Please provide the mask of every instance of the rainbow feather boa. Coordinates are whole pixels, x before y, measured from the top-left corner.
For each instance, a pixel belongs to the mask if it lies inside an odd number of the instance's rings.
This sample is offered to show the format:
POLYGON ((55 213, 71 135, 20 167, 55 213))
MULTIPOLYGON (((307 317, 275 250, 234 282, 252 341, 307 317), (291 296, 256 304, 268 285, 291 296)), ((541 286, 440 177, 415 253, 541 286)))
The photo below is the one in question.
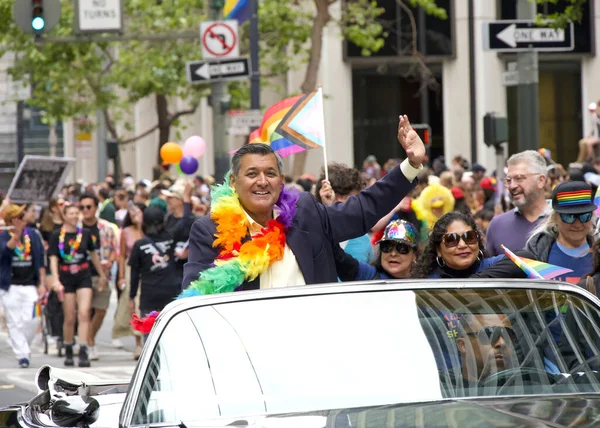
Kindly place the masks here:
MULTIPOLYGON (((212 246, 221 249, 212 267, 201 272, 196 280, 176 298, 178 299, 203 295, 231 292, 235 291, 244 281, 253 281, 273 263, 283 258, 286 241, 285 231, 292 225, 296 209, 296 203, 299 197, 298 192, 283 187, 274 209, 278 213, 278 217, 270 221, 260 233, 243 243, 242 242, 248 235, 248 220, 235 191, 230 185, 228 172, 225 181, 222 185, 213 186, 211 193, 211 217, 216 224, 217 232, 212 246)), ((135 330, 149 332, 158 314, 154 312, 151 317, 132 319, 131 325, 135 330)))
POLYGON ((269 221, 267 227, 262 229, 261 233, 242 243, 243 239, 248 235, 248 219, 239 201, 237 193, 230 185, 228 177, 223 184, 215 186, 212 191, 211 216, 217 227, 216 238, 213 243, 213 247, 220 247, 220 252, 212 267, 200 273, 199 278, 191 283, 189 287, 180 294, 178 298, 184 298, 202 295, 232 292, 245 281, 252 281, 262 273, 273 263, 283 258, 286 240, 285 232, 292 224, 296 209, 296 203, 298 199, 298 193, 291 191, 284 187, 274 208, 279 214, 276 219, 269 221))

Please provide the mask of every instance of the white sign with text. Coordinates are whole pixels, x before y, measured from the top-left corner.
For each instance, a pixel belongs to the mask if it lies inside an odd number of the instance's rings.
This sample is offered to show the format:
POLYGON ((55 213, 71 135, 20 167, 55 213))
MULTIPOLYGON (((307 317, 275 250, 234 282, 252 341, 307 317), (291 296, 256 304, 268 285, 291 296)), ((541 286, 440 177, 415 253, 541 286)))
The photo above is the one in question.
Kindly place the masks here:
POLYGON ((122 22, 122 0, 76 0, 77 9, 76 13, 77 19, 76 29, 79 33, 86 32, 121 32, 123 27, 122 22))

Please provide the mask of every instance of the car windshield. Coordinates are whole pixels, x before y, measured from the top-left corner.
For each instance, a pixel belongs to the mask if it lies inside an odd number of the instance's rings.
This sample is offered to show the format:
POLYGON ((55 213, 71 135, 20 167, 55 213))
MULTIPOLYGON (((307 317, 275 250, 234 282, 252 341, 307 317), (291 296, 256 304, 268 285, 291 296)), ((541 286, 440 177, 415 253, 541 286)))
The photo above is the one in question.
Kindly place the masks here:
POLYGON ((512 288, 477 289, 471 288, 415 290, 380 290, 253 300, 193 308, 174 316, 161 334, 143 378, 133 417, 134 424, 186 421, 257 414, 271 414, 484 396, 600 392, 600 312, 594 303, 572 292, 561 291, 553 290, 512 288))

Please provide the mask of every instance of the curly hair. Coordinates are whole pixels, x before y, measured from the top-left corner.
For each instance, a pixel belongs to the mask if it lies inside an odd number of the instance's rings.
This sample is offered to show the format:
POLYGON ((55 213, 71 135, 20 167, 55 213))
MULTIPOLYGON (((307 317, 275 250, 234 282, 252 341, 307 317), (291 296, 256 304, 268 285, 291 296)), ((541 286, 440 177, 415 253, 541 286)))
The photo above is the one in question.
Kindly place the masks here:
MULTIPOLYGON (((340 163, 328 163, 328 175, 331 186, 336 195, 343 196, 347 196, 353 192, 359 192, 366 187, 366 183, 359 170, 352 168, 340 163)), ((322 202, 319 193, 322 186, 322 181, 326 178, 323 170, 320 177, 316 184, 315 196, 319 202, 322 202)))
POLYGON ((437 251, 448 228, 453 222, 458 221, 462 222, 470 227, 478 233, 478 244, 479 248, 483 253, 483 257, 487 257, 484 247, 483 240, 483 236, 471 214, 456 211, 452 211, 440 217, 433 227, 424 249, 419 258, 412 273, 411 277, 416 278, 426 278, 434 272, 438 266, 436 259, 437 255, 437 251))

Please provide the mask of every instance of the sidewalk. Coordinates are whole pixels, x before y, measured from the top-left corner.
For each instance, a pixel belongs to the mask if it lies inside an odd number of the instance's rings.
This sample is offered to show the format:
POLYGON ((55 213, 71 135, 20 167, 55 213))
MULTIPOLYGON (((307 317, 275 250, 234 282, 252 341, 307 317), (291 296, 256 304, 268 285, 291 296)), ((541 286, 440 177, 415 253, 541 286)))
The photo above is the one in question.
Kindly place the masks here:
MULTIPOLYGON (((137 363, 133 358, 133 351, 135 346, 134 337, 120 338, 125 347, 118 349, 111 344, 111 334, 114 312, 116 308, 116 293, 112 293, 111 302, 108 312, 101 329, 98 334, 96 342, 96 347, 99 353, 99 361, 91 361, 91 368, 80 368, 76 366, 71 369, 90 373, 105 379, 130 379, 137 363)), ((26 369, 19 368, 15 357, 8 343, 8 333, 4 327, 0 325, 0 388, 11 390, 11 385, 15 388, 20 388, 31 392, 32 396, 38 392, 34 380, 37 370, 43 365, 49 365, 64 369, 64 356, 58 358, 56 344, 49 344, 48 355, 44 354, 42 345, 34 343, 32 350, 31 366, 26 369)), ((0 406, 14 403, 0 403, 0 406)), ((77 357, 74 361, 77 365, 77 357)))

